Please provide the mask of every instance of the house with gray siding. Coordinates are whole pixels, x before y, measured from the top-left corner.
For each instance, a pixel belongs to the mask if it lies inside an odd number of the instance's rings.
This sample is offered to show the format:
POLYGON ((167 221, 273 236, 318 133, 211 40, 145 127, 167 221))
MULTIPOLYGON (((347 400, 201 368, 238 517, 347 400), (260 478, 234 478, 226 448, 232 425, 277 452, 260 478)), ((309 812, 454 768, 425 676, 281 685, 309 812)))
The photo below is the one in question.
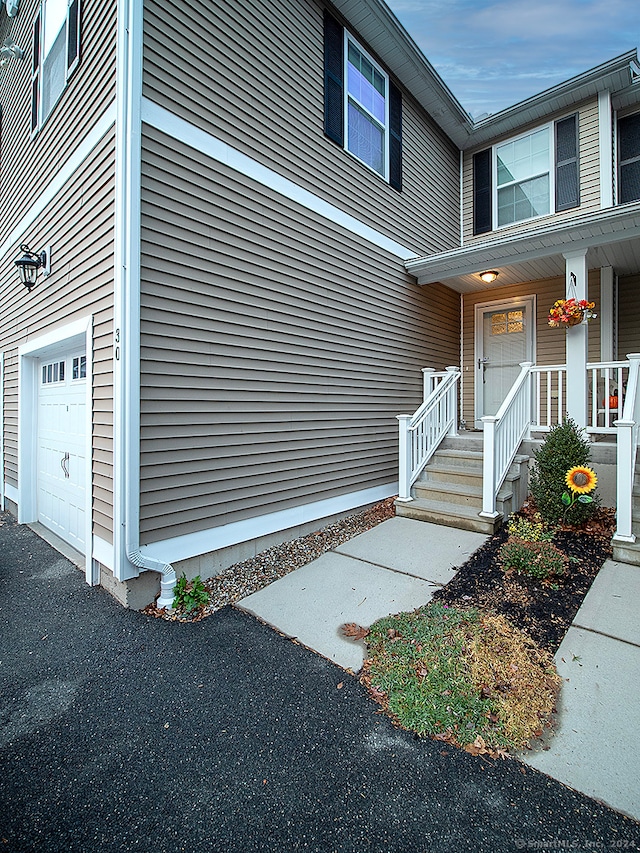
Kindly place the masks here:
MULTIPOLYGON (((382 0, 294 0, 179 4, 173 0, 13 0, 0 10, 2 139, 0 178, 0 382, 2 401, 0 498, 3 508, 75 549, 90 584, 102 584, 127 606, 170 604, 177 571, 208 576, 266 547, 388 496, 400 494, 399 511, 428 512, 415 488, 442 440, 481 438, 490 467, 476 515, 482 524, 499 524, 505 508, 494 499, 504 485, 498 459, 509 468, 527 440, 567 411, 608 447, 626 468, 637 443, 638 389, 639 314, 640 127, 634 51, 510 109, 474 123, 382 0), (573 295, 595 301, 597 318, 565 332, 547 326, 547 311, 557 298, 573 295), (31 263, 34 280, 23 286, 16 261, 31 263), (515 427, 511 401, 528 399, 515 427)), ((630 509, 618 528, 620 542, 632 551, 635 537, 630 509)))

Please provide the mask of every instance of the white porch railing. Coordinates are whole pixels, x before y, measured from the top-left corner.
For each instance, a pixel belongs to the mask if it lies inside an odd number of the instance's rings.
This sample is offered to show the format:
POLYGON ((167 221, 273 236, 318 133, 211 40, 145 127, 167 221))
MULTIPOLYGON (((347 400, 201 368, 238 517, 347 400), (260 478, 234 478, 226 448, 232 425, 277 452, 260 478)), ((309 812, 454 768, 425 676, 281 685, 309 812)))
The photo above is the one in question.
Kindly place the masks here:
POLYGON ((399 501, 412 501, 410 491, 413 484, 446 435, 455 435, 457 431, 457 401, 460 372, 458 367, 449 367, 443 372, 437 372, 432 369, 424 369, 424 401, 418 410, 412 415, 398 415, 399 429, 399 501))
MULTIPOLYGON (((623 410, 629 371, 629 361, 587 363, 587 376, 589 387, 589 402, 586 431, 592 434, 616 434, 615 420, 623 410), (617 405, 611 405, 614 397, 617 397, 617 405)), ((533 407, 532 430, 537 431, 547 431, 562 420, 566 410, 566 394, 567 371, 566 365, 535 365, 531 370, 533 377, 533 407)))
POLYGON ((613 541, 634 543, 636 538, 633 532, 633 492, 640 423, 640 353, 628 354, 629 366, 625 402, 622 411, 622 418, 614 423, 618 432, 617 441, 617 527, 613 541))
POLYGON ((489 518, 496 518, 496 498, 512 462, 523 439, 529 435, 531 423, 531 387, 532 365, 529 361, 520 364, 521 372, 495 416, 486 416, 482 418, 484 433, 483 462, 483 505, 480 515, 489 518))

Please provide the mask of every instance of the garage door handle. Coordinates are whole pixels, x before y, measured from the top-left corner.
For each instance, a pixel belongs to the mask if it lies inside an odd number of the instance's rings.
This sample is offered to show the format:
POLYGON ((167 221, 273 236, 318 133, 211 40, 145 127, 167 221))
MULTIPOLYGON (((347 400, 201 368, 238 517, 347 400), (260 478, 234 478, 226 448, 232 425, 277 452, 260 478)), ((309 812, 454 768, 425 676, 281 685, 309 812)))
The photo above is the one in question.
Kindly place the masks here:
POLYGON ((69 452, 66 452, 60 463, 66 479, 70 477, 69 470, 67 466, 70 456, 69 452))

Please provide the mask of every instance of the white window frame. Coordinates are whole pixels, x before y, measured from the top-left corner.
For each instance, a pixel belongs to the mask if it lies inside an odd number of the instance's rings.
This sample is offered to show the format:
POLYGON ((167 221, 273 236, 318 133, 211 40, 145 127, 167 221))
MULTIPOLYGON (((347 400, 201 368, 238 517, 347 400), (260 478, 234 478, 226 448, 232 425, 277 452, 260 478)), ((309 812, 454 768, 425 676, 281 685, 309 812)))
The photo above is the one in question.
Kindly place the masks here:
POLYGON ((41 0, 37 7, 34 23, 39 17, 39 53, 37 70, 32 75, 32 87, 33 85, 33 78, 37 77, 37 124, 32 130, 32 136, 38 133, 48 118, 54 111, 66 88, 71 77, 80 63, 81 41, 81 24, 82 0, 66 0, 66 6, 65 21, 62 27, 65 33, 64 46, 64 84, 58 94, 52 102, 46 115, 43 112, 43 91, 45 52, 45 11, 46 5, 45 0, 41 0), (77 43, 76 54, 73 62, 69 66, 69 16, 70 8, 75 2, 77 7, 77 43))
MULTIPOLYGON (((506 228, 512 228, 530 221, 552 215, 556 212, 555 207, 555 125, 553 121, 536 127, 518 135, 503 140, 492 147, 492 190, 493 230, 502 230, 506 228), (498 149, 507 144, 513 143, 530 136, 544 129, 548 129, 549 147, 549 209, 548 213, 540 214, 501 225, 498 224, 499 211, 498 206, 498 149)), ((540 173, 513 183, 519 183, 541 176, 546 173, 540 173)))
MULTIPOLYGON (((374 174, 388 182, 389 176, 390 143, 389 120, 389 76, 353 36, 344 27, 343 68, 343 116, 344 126, 343 130, 344 150, 365 166, 374 174), (384 135, 383 172, 380 172, 349 149, 349 103, 350 99, 348 74, 349 68, 348 52, 350 43, 362 54, 381 75, 385 81, 385 116, 383 129, 384 135)), ((363 105, 354 98, 353 101, 370 116, 376 124, 380 124, 379 120, 363 105)))

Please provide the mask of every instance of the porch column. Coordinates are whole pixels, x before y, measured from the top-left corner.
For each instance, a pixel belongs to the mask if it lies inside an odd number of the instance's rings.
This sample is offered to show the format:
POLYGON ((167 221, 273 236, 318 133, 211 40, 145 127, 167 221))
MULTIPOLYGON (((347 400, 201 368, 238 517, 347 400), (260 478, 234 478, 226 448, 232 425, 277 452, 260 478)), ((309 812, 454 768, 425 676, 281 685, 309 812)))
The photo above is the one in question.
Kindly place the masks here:
MULTIPOLYGON (((588 326, 585 318, 583 322, 566 330, 566 350, 567 382, 566 393, 567 413, 575 422, 578 427, 587 428, 588 390, 586 365, 588 357, 588 326)), ((588 298, 588 286, 587 249, 563 254, 566 264, 565 299, 574 298, 578 301, 588 298)))
POLYGON ((602 362, 614 361, 614 274, 612 266, 601 267, 600 274, 601 283, 600 286, 600 303, 599 310, 601 342, 601 349, 600 358, 602 362))

